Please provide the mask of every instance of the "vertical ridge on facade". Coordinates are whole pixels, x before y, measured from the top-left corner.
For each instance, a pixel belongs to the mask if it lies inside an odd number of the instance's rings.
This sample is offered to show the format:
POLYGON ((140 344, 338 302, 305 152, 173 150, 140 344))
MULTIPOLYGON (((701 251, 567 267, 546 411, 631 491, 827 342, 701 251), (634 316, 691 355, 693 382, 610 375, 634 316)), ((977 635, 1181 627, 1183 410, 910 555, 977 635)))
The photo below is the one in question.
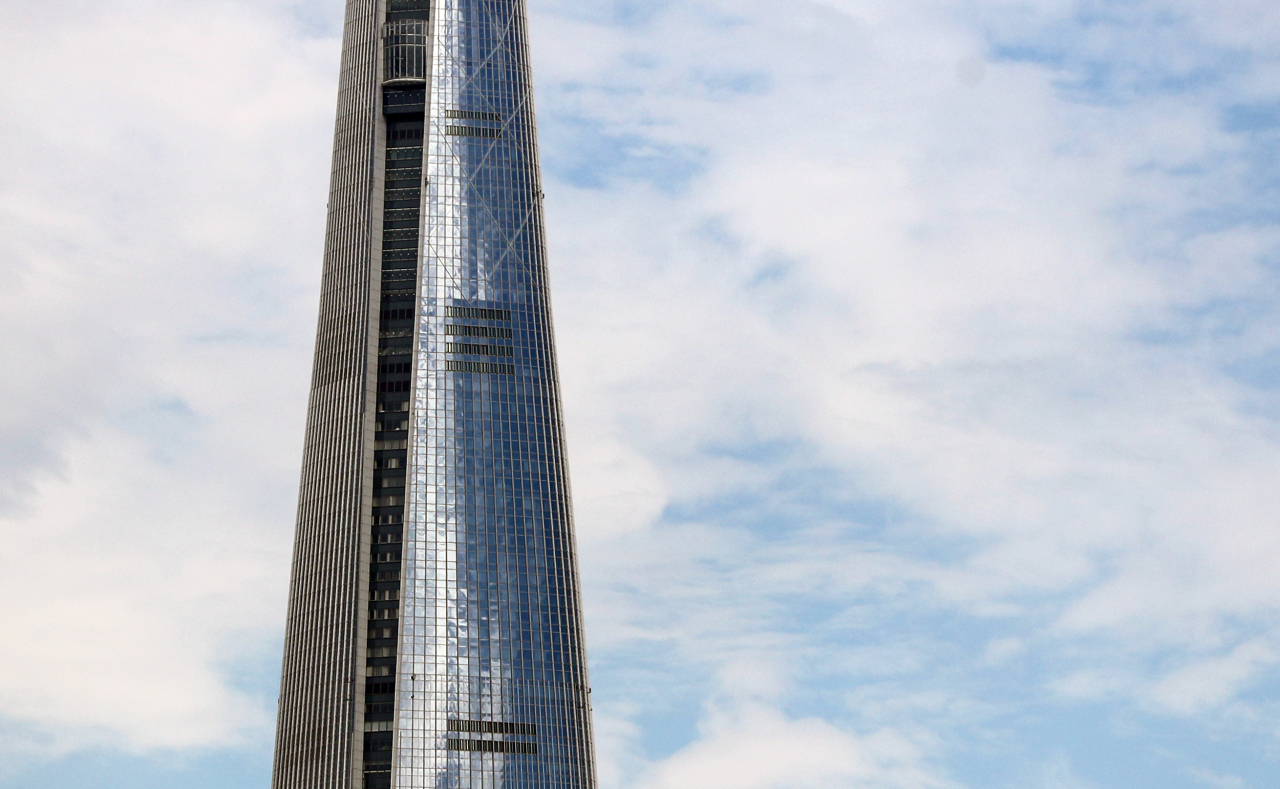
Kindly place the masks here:
POLYGON ((580 597, 551 315, 524 3, 519 0, 352 0, 347 5, 320 308, 300 493, 272 789, 480 789, 595 789, 595 773, 580 597))

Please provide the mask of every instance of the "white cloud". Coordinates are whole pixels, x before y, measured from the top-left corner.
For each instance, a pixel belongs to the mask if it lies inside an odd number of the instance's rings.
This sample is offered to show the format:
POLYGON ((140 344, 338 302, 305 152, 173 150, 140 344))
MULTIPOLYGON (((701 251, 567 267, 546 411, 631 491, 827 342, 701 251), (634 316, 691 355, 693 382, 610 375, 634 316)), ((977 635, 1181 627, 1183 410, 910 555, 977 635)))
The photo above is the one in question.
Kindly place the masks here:
MULTIPOLYGON (((1251 169, 1257 142, 1223 128, 1224 107, 1271 100, 1278 14, 1268 3, 1143 2, 1077 27, 1075 2, 681 2, 632 9, 583 0, 531 4, 546 155, 555 296, 594 658, 608 677, 638 684, 602 690, 603 775, 656 789, 710 781, 731 786, 938 786, 947 749, 1047 687, 1061 700, 1206 718, 1248 696, 1274 666, 1277 434, 1272 391, 1227 373, 1275 351, 1275 219, 1249 211, 1271 199, 1251 169), (646 713, 679 695, 706 703, 702 733, 684 747, 649 753, 646 713), (706 702, 708 682, 730 670, 756 694, 706 702)), ((319 36, 302 30, 309 7, 121 2, 58 8, 9 4, 0 42, 8 165, 0 179, 0 331, 3 335, 0 491, 7 593, 32 602, 4 613, 34 646, 1 658, 0 711, 65 747, 92 742, 139 750, 262 739, 269 705, 226 678, 278 633, 316 286, 337 50, 331 8, 319 36), (53 665, 73 680, 32 688, 26 676, 53 665)), ((1051 769, 1046 786, 1079 786, 1051 769)))
POLYGON ((935 777, 924 763, 921 752, 914 744, 897 735, 885 732, 860 737, 843 731, 818 718, 791 719, 765 702, 737 701, 711 711, 704 725, 701 739, 662 762, 637 784, 644 789, 683 789, 713 784, 726 789, 789 789, 819 785, 865 789, 918 789, 953 786, 950 782, 935 777))
POLYGON ((1158 703, 1180 714, 1195 714, 1234 700, 1243 689, 1263 671, 1273 666, 1280 660, 1280 656, 1272 645, 1261 640, 1253 640, 1239 646, 1226 655, 1206 660, 1200 660, 1171 672, 1159 681, 1152 690, 1152 697, 1158 703))
POLYGON ((0 422, 0 546, 5 630, 20 636, 1 658, 0 715, 11 723, 4 756, 27 758, 87 747, 143 751, 241 745, 270 737, 272 705, 261 687, 243 688, 231 678, 262 661, 271 665, 281 623, 290 526, 314 312, 314 258, 318 255, 335 41, 299 38, 272 10, 233 4, 169 6, 129 3, 15 9, 0 37, 0 98, 10 110, 0 135, 8 159, 0 188, 0 316, 6 368, 0 379, 7 404, 0 422))

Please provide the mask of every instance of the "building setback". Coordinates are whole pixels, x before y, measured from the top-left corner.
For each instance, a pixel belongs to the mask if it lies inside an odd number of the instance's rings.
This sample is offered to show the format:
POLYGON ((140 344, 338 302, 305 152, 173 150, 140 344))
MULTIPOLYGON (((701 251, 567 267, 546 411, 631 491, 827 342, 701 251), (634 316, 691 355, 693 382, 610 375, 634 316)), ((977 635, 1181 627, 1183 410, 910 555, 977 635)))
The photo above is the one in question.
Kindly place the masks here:
POLYGON ((349 0, 346 11, 319 323, 306 434, 272 789, 455 789, 595 789, 593 749, 580 601, 547 279, 540 186, 524 4, 521 0, 349 0))

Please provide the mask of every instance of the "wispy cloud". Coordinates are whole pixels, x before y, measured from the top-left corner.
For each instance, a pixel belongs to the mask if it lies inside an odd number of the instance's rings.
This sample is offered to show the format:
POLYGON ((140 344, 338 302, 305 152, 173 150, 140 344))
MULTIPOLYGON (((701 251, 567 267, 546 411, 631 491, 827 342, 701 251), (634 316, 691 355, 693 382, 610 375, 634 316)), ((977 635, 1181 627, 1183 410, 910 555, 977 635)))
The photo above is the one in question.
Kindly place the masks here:
MULTIPOLYGON (((1277 258, 1275 85, 1280 15, 1266 2, 776 2, 613 3, 543 0, 531 4, 553 270, 604 774, 610 786, 911 787, 1261 786, 1274 769, 1277 520, 1277 258)), ((4 658, 0 713, 15 725, 14 765, 91 746, 149 754, 265 746, 283 598, 322 228, 340 9, 326 5, 158 5, 132 0, 91 6, 8 6, 0 45, 9 165, 0 179, 4 414, 0 414, 0 484, 7 625, 28 639, 4 658), (51 669, 68 682, 29 683, 51 669)))

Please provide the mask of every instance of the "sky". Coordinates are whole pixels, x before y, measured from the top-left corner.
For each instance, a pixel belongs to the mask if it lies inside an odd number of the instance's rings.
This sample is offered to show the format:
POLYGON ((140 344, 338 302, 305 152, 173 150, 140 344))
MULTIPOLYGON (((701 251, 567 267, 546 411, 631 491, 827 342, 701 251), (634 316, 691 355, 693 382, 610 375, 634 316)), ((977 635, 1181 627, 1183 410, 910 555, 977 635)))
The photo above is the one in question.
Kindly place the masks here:
MULTIPOLYGON (((553 294, 581 562, 601 789, 1270 789, 1280 769, 1280 5, 1262 0, 650 0, 528 0, 553 294)), ((266 789, 268 781, 291 544, 319 279, 343 8, 319 0, 0 0, 0 633, 0 789, 266 789)))

